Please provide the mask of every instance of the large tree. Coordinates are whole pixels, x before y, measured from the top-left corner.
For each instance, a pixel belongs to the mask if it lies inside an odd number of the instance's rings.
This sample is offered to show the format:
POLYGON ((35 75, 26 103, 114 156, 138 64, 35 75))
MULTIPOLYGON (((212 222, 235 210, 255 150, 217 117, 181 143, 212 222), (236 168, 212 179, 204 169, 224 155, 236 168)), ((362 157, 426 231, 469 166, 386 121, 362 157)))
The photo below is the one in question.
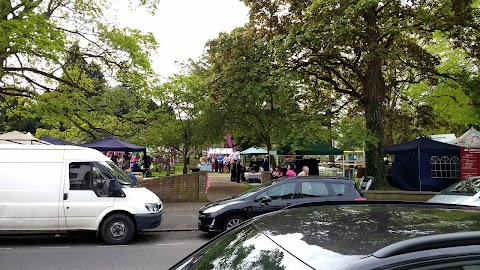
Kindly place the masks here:
POLYGON ((289 133, 296 127, 296 123, 308 124, 298 117, 300 110, 297 101, 297 80, 293 79, 291 74, 283 72, 275 68, 272 48, 262 36, 258 36, 252 28, 242 27, 234 30, 230 33, 222 33, 215 39, 208 42, 206 46, 207 50, 207 59, 213 74, 208 81, 209 91, 213 102, 223 116, 225 124, 224 129, 243 141, 250 142, 254 145, 265 145, 268 150, 288 137, 289 133))
MULTIPOLYGON (((385 105, 388 95, 405 84, 418 83, 441 75, 435 68, 439 63, 439 57, 426 50, 425 45, 430 42, 435 31, 449 32, 453 28, 460 37, 464 26, 478 29, 478 17, 471 1, 455 0, 420 1, 340 0, 277 0, 265 1, 243 0, 251 9, 250 23, 259 31, 270 37, 278 49, 278 61, 284 64, 285 68, 296 70, 317 78, 329 84, 333 90, 358 101, 364 110, 366 128, 368 132, 365 145, 366 151, 367 174, 375 177, 377 185, 383 185, 385 180, 383 164, 385 105)), ((471 43, 478 43, 476 37, 470 35, 471 43)))
MULTIPOLYGON (((77 84, 74 77, 68 74, 65 49, 76 43, 80 44, 79 50, 87 62, 94 62, 103 70, 108 71, 107 77, 112 81, 118 81, 134 85, 138 88, 146 87, 147 75, 151 75, 149 55, 157 46, 152 34, 144 34, 137 30, 119 28, 109 18, 112 13, 111 7, 118 4, 117 1, 103 0, 97 1, 77 0, 0 0, 0 95, 27 96, 53 91, 59 83, 76 88, 85 87, 77 84)), ((159 0, 139 0, 130 2, 146 7, 153 13, 159 0)))
POLYGON ((212 118, 209 116, 212 109, 205 87, 204 81, 201 75, 189 74, 177 74, 167 79, 169 80, 153 91, 154 98, 162 109, 163 113, 160 117, 150 123, 150 125, 146 130, 147 134, 144 134, 145 139, 152 144, 168 148, 172 148, 183 157, 183 174, 187 173, 190 162, 189 158, 193 154, 199 152, 210 134, 215 134, 218 130, 218 125, 211 122, 212 118))

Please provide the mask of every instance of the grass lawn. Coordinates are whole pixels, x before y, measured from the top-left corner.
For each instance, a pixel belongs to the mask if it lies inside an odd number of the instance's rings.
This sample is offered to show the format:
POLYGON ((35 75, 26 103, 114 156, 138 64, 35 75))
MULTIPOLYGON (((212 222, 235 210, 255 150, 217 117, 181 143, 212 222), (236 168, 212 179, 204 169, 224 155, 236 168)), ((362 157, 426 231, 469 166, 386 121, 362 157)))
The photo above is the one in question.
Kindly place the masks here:
MULTIPOLYGON (((170 172, 170 175, 182 174, 183 170, 183 164, 178 164, 180 165, 176 165, 175 168, 171 168, 174 170, 170 172)), ((166 170, 162 170, 161 172, 152 172, 152 176, 150 177, 165 177, 167 172, 166 170)))

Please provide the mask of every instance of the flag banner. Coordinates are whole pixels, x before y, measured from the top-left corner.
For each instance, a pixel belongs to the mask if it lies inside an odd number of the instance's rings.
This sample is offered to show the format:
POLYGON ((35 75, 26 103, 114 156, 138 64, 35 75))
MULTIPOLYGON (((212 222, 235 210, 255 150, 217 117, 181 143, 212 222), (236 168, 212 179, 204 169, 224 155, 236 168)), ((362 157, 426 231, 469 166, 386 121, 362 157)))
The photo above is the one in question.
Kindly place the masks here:
POLYGON ((211 184, 209 177, 207 175, 206 188, 206 193, 208 193, 208 190, 211 184))
POLYGON ((229 133, 227 133, 225 137, 227 145, 229 148, 233 148, 233 144, 231 134, 229 133))

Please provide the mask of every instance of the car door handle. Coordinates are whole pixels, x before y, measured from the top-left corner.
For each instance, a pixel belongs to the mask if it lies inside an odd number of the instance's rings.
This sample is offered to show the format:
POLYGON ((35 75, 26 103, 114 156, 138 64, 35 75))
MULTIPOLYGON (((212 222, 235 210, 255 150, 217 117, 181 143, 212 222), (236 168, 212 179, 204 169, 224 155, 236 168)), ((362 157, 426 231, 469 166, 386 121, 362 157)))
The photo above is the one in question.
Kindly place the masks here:
POLYGON ((63 200, 67 200, 68 198, 68 193, 64 193, 63 196, 63 200))
POLYGON ((287 203, 286 206, 291 206, 293 204, 291 203, 287 203))

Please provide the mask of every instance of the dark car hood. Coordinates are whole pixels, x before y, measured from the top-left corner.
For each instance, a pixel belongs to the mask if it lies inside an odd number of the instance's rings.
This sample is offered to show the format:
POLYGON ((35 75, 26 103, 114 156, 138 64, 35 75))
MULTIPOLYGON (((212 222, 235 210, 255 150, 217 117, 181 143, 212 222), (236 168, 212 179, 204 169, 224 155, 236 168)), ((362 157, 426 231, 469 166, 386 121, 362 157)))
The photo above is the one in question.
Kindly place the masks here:
POLYGON ((303 208, 286 210, 281 213, 265 216, 254 221, 253 224, 275 243, 293 255, 316 269, 330 269, 372 254, 376 251, 386 246, 409 238, 437 234, 460 232, 475 230, 480 230, 480 211, 469 210, 452 212, 452 210, 426 206, 422 207, 413 207, 406 205, 346 205, 338 207, 331 206, 303 208))
POLYGON ((241 198, 234 196, 227 198, 209 203, 200 208, 200 212, 208 208, 213 206, 226 204, 243 202, 247 199, 243 198, 241 198))

